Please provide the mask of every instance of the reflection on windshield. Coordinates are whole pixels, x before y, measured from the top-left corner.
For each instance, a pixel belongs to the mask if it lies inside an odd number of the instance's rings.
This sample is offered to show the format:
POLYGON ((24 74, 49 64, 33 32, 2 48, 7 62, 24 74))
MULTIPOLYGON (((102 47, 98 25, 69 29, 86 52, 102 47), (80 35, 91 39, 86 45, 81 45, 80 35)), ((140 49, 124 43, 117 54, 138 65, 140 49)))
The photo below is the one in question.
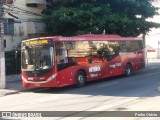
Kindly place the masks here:
POLYGON ((33 46, 28 47, 24 47, 26 48, 22 50, 22 69, 25 70, 29 71, 40 70, 49 69, 53 68, 54 62, 53 47, 47 46, 48 45, 45 45, 41 46, 37 46, 31 47, 33 46))

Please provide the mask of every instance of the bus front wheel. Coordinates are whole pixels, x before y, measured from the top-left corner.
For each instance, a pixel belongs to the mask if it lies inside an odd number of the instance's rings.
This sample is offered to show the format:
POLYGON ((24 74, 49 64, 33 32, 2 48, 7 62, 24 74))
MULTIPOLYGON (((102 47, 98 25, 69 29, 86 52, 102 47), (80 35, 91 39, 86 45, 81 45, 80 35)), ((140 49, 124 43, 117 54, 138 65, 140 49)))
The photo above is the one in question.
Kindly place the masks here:
POLYGON ((132 68, 131 64, 127 64, 125 68, 125 76, 128 76, 126 77, 131 76, 132 72, 132 68))
POLYGON ((86 81, 86 76, 84 72, 82 71, 78 71, 76 79, 76 85, 77 87, 81 87, 85 85, 86 81))

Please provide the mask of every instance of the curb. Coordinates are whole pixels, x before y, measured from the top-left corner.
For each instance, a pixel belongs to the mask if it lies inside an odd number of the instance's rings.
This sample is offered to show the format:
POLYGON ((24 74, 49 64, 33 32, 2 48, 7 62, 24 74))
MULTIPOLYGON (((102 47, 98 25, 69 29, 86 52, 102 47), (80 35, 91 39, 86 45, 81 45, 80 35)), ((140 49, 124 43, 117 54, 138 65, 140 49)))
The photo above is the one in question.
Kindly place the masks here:
POLYGON ((9 91, 7 92, 6 92, 2 93, 4 92, 0 93, 0 97, 1 97, 14 94, 18 94, 20 92, 18 91, 9 91))
POLYGON ((4 94, 3 96, 11 95, 16 94, 17 94, 21 91, 12 91, 14 92, 9 92, 4 94))
POLYGON ((0 94, 0 97, 5 96, 16 94, 20 94, 18 93, 26 91, 24 90, 20 90, 16 91, 17 90, 13 91, 12 91, 4 93, 3 95, 3 92, 1 96, 0 94))
POLYGON ((5 93, 0 94, 0 97, 5 96, 16 94, 18 94, 22 92, 27 92, 29 90, 33 90, 33 91, 37 88, 29 88, 27 89, 15 90, 9 91, 5 93))

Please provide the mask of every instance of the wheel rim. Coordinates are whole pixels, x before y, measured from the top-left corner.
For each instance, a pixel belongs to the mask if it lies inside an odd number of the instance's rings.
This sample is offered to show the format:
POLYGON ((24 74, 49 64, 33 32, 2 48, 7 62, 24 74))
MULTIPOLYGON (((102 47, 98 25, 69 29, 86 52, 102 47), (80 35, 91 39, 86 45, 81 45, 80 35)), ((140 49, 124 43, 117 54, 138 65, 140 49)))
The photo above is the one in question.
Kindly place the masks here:
POLYGON ((78 78, 78 82, 82 84, 83 84, 84 80, 84 76, 83 75, 79 75, 78 78))
POLYGON ((129 75, 131 72, 131 70, 129 66, 128 66, 126 70, 127 74, 129 75))

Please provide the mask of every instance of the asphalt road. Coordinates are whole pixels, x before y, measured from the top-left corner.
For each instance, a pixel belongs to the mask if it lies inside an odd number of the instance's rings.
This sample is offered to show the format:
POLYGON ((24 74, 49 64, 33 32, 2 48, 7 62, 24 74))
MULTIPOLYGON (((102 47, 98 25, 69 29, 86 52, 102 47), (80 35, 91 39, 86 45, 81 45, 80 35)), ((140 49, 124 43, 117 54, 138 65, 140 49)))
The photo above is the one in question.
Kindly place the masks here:
MULTIPOLYGON (((62 88, 55 89, 55 88, 50 89, 48 88, 31 90, 12 95, 5 96, 0 98, 0 111, 160 111, 160 62, 153 62, 149 63, 145 69, 135 73, 131 77, 126 77, 120 76, 88 83, 85 87, 81 88, 75 88, 74 86, 62 88)), ((87 117, 85 115, 81 115, 76 118, 62 117, 55 117, 54 119, 82 119, 89 120, 93 118, 91 117, 97 116, 93 113, 87 117)), ((128 120, 133 119, 137 120, 142 119, 146 120, 147 119, 139 116, 138 118, 130 118, 126 117, 116 118, 110 117, 106 120, 110 119, 117 120, 115 119, 128 120)), ((148 119, 159 120, 160 118, 157 117, 147 118, 148 119)), ((102 117, 97 117, 93 119, 106 119, 102 117)), ((54 118, 45 118, 48 119, 52 119, 54 118)), ((24 117, 19 119, 25 119, 24 117)), ((128 114, 130 113, 125 113, 128 114)))

